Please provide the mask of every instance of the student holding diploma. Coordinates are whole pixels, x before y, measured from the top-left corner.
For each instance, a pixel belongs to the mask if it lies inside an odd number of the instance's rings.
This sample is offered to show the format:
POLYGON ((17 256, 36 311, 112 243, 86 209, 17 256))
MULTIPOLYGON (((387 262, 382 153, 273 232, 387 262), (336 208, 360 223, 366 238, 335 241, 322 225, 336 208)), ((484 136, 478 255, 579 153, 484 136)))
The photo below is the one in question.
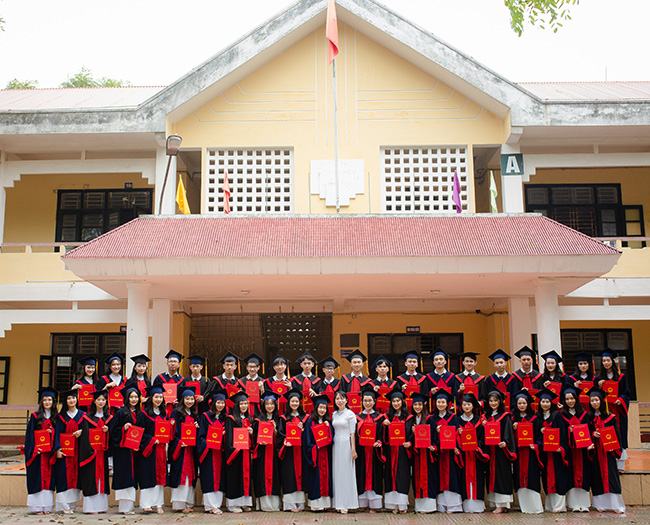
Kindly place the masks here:
POLYGON ((78 390, 70 390, 61 394, 61 410, 56 420, 56 429, 54 447, 57 459, 55 464, 56 490, 56 510, 65 514, 73 514, 77 503, 81 498, 79 474, 79 439, 81 435, 81 426, 84 413, 77 408, 77 396, 78 390))
MULTIPOLYGON (((384 421, 384 437, 386 462, 384 483, 385 491, 385 507, 395 513, 406 514, 408 506, 408 495, 411 482, 410 467, 410 451, 411 443, 406 440, 406 421, 413 416, 408 413, 403 393, 398 391, 390 395, 391 406, 384 421)), ((408 379, 403 385, 408 385, 408 379)))
POLYGON ((268 511, 279 511, 281 486, 280 477, 280 461, 277 451, 279 418, 278 411, 278 395, 273 392, 267 392, 262 396, 260 411, 255 418, 253 424, 253 483, 257 510, 268 511))
POLYGON ((427 413, 427 397, 418 393, 412 395, 411 417, 406 424, 406 431, 413 455, 413 480, 415 513, 431 513, 437 510, 437 498, 439 490, 439 480, 438 465, 434 455, 438 450, 436 424, 435 418, 427 413))
POLYGON ((357 421, 358 443, 357 449, 358 457, 355 462, 358 498, 360 508, 368 509, 371 514, 382 508, 383 477, 385 458, 383 452, 383 444, 381 438, 383 434, 383 422, 386 417, 375 410, 377 393, 373 387, 367 386, 362 395, 362 412, 356 416, 357 421))
POLYGON ((327 407, 329 400, 326 395, 320 395, 312 398, 314 409, 305 426, 303 433, 303 453, 305 460, 304 482, 308 495, 308 503, 312 511, 322 511, 331 507, 332 489, 332 439, 331 420, 327 407))
POLYGON ((463 466, 461 470, 461 485, 463 501, 463 512, 470 513, 480 513, 485 511, 484 494, 485 481, 484 466, 489 459, 489 455, 484 451, 484 436, 480 413, 480 404, 474 394, 464 394, 460 402, 461 414, 458 418, 459 429, 458 430, 463 466))
POLYGON ((283 497, 283 511, 299 512, 304 510, 305 499, 304 484, 304 463, 302 449, 302 437, 308 417, 302 409, 302 393, 298 388, 286 393, 287 405, 285 414, 281 415, 279 420, 278 439, 280 466, 280 475, 283 497))
POLYGON ((217 515, 222 513, 220 508, 222 504, 225 484, 227 480, 225 472, 225 461, 223 453, 223 439, 225 428, 225 407, 226 393, 222 390, 213 390, 209 402, 210 410, 201 415, 198 435, 197 450, 200 466, 201 489, 203 493, 203 504, 206 512, 217 515))
POLYGON ((234 406, 225 421, 225 443, 226 475, 227 479, 226 488, 226 506, 230 512, 238 513, 251 510, 252 505, 253 483, 251 448, 251 440, 253 433, 253 422, 249 412, 249 403, 247 394, 240 392, 231 397, 234 406))
POLYGON ((437 511, 450 513, 457 512, 463 512, 459 466, 462 461, 457 442, 457 437, 459 424, 456 415, 452 412, 450 407, 453 400, 453 394, 440 388, 433 397, 435 408, 433 415, 438 437, 439 449, 438 463, 439 481, 439 492, 437 498, 437 511))

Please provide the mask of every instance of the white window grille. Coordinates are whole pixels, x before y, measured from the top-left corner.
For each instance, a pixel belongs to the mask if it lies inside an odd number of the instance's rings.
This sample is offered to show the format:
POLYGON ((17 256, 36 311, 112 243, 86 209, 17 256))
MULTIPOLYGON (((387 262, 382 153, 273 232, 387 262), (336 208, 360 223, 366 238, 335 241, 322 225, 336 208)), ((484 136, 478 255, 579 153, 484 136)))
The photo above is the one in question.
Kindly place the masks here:
POLYGON ((468 210, 468 167, 467 148, 462 146, 451 146, 449 147, 386 147, 381 149, 382 197, 382 212, 387 213, 452 213, 456 211, 453 199, 453 185, 454 171, 457 172, 461 188, 460 196, 463 211, 468 210))
POLYGON ((232 213, 293 213, 293 150, 289 148, 239 149, 208 149, 206 162, 207 176, 204 196, 206 213, 224 213, 224 199, 223 188, 225 175, 227 171, 230 191, 230 209, 232 213))

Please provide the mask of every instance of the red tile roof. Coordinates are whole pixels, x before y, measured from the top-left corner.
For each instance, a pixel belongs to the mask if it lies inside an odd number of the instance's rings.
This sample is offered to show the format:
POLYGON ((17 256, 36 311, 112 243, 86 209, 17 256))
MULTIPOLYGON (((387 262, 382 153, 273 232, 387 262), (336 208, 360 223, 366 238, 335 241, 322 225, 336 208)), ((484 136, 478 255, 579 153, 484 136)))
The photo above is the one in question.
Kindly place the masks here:
POLYGON ((66 254, 63 259, 129 258, 142 259, 177 258, 320 257, 495 256, 613 255, 618 251, 545 217, 531 214, 519 215, 501 215, 477 214, 450 216, 319 216, 263 217, 148 216, 139 218, 109 232, 66 254))

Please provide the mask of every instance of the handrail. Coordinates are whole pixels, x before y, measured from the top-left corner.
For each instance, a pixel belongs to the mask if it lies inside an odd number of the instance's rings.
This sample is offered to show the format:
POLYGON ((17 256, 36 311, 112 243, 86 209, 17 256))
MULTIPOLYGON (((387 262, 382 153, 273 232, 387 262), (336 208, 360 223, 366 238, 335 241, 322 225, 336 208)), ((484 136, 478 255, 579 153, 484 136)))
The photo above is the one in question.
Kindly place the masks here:
POLYGON ((627 242, 642 241, 650 241, 650 237, 646 236, 629 236, 625 237, 591 237, 595 240, 602 241, 623 241, 627 242))
POLYGON ((35 247, 37 248, 50 247, 55 249, 44 253, 60 253, 67 248, 72 248, 84 245, 85 242, 30 242, 26 243, 0 243, 0 253, 6 248, 25 248, 22 252, 19 251, 15 253, 33 253, 31 249, 35 247))

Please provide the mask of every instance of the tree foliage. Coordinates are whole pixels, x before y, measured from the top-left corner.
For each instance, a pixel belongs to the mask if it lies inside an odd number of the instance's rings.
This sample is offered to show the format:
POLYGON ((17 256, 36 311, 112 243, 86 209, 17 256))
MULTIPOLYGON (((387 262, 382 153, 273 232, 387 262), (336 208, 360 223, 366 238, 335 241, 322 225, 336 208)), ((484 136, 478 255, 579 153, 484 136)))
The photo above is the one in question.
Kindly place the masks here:
POLYGON ((34 80, 18 80, 16 77, 8 82, 5 88, 6 90, 21 89, 36 89, 38 86, 38 81, 34 80))
POLYGON ((131 85, 130 82, 126 81, 103 77, 99 79, 95 79, 91 71, 84 66, 79 72, 66 80, 59 85, 60 88, 75 88, 98 87, 122 87, 131 85))
POLYGON ((569 8, 571 6, 579 4, 579 0, 504 0, 504 3, 510 11, 511 17, 511 28, 521 37, 525 25, 537 26, 543 29, 549 28, 555 33, 559 28, 563 26, 563 22, 571 19, 569 8))

